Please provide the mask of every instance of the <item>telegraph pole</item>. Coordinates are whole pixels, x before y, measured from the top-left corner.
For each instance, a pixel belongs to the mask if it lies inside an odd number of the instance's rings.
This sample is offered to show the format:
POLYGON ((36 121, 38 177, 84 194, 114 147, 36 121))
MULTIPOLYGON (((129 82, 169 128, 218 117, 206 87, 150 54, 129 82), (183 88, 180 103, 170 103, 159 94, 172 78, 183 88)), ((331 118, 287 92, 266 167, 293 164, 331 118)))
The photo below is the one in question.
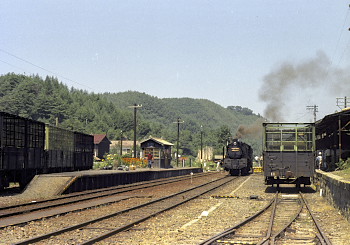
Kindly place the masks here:
POLYGON ((120 157, 122 157, 122 148, 123 136, 123 132, 121 129, 120 134, 120 157))
POLYGON ((347 98, 346 96, 343 98, 336 98, 337 100, 337 106, 341 109, 342 109, 341 106, 343 106, 343 108, 347 108, 347 98))
POLYGON ((309 110, 313 111, 314 118, 314 122, 316 122, 316 114, 318 111, 318 106, 316 105, 312 106, 307 106, 306 109, 309 110))
POLYGON ((201 148, 200 157, 202 163, 203 155, 203 128, 201 124, 201 148))
POLYGON ((181 119, 182 118, 178 118, 177 121, 178 122, 174 122, 172 123, 177 123, 177 145, 176 160, 176 165, 178 168, 178 164, 179 148, 179 140, 180 128, 180 124, 183 123, 184 123, 184 121, 180 121, 181 119))
POLYGON ((137 122, 136 118, 137 108, 141 108, 143 106, 141 105, 134 104, 133 106, 128 106, 129 108, 133 108, 134 110, 134 158, 136 158, 136 134, 137 122))

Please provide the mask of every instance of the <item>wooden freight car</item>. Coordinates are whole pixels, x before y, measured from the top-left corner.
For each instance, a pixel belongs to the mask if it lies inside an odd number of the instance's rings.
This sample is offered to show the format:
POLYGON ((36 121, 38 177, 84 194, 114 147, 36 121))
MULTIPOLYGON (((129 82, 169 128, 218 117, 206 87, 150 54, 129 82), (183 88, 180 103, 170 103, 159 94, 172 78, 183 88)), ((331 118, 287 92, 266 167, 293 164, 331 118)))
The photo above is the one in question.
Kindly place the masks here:
POLYGON ((263 123, 264 132, 263 147, 263 168, 266 185, 272 185, 276 184, 278 188, 280 184, 294 184, 299 188, 301 184, 310 185, 315 169, 315 127, 313 123, 263 123))
POLYGON ((37 169, 42 169, 45 163, 44 158, 45 124, 43 123, 21 117, 0 111, 0 189, 8 186, 10 182, 18 182, 22 185, 24 185, 30 181, 33 176, 37 173, 37 169))
POLYGON ((21 187, 25 187, 35 175, 45 173, 53 173, 67 171, 87 170, 92 168, 93 164, 93 136, 78 132, 70 131, 29 119, 21 117, 4 112, 0 112, 0 189, 8 187, 10 182, 18 182, 21 187))

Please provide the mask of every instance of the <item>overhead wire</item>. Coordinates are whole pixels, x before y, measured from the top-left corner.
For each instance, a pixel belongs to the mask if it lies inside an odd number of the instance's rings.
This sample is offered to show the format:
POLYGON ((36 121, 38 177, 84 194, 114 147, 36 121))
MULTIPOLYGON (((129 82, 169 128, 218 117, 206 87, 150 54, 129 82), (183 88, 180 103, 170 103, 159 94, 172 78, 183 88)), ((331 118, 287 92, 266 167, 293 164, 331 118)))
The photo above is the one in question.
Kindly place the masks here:
MULTIPOLYGON (((8 55, 13 57, 24 62, 29 64, 38 68, 54 75, 63 79, 71 82, 88 88, 92 90, 94 90, 94 89, 86 85, 75 81, 71 79, 59 74, 56 72, 51 71, 41 66, 35 64, 29 61, 11 53, 5 50, 0 48, 0 51, 7 54, 8 55)), ((11 64, 1 60, 1 62, 5 63, 18 69, 20 68, 11 64)))
MULTIPOLYGON (((335 62, 335 58, 338 52, 340 44, 341 41, 344 33, 350 10, 350 4, 349 7, 346 12, 344 18, 342 27, 340 29, 338 39, 333 53, 331 56, 331 58, 329 66, 328 66, 326 71, 325 78, 330 79, 332 79, 332 76, 329 76, 331 71, 336 67, 338 67, 340 63, 342 60, 347 48, 349 45, 349 43, 345 46, 342 52, 338 61, 339 62, 335 62), (336 66, 333 65, 336 64, 336 66)), ((332 82, 333 81, 329 81, 325 86, 327 87, 331 86, 332 82)))
POLYGON ((1 60, 0 61, 0 62, 4 63, 19 70, 25 71, 25 69, 14 65, 5 61, 1 60))
POLYGON ((333 56, 331 60, 331 65, 333 61, 334 60, 334 56, 335 56, 338 50, 339 44, 342 37, 345 29, 345 25, 350 11, 349 12, 350 8, 350 5, 349 7, 344 18, 343 25, 341 28, 339 37, 338 38, 336 46, 334 52, 333 56))

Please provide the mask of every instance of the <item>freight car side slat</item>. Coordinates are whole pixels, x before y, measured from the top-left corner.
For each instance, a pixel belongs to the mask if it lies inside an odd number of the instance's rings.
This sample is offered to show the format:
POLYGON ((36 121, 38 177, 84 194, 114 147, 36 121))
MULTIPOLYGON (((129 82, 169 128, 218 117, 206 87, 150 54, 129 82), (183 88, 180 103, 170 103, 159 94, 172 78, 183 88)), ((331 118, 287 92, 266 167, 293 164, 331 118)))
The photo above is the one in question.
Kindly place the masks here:
POLYGON ((21 117, 4 112, 0 112, 0 189, 8 186, 9 182, 19 182, 23 188, 37 174, 80 170, 91 169, 93 164, 93 136, 67 130, 52 126, 33 120, 21 117))
POLYGON ((302 184, 306 185, 311 183, 311 179, 315 170, 314 162, 315 164, 315 126, 311 123, 264 123, 264 138, 263 167, 265 179, 265 184, 269 185, 286 183, 299 185, 302 184))

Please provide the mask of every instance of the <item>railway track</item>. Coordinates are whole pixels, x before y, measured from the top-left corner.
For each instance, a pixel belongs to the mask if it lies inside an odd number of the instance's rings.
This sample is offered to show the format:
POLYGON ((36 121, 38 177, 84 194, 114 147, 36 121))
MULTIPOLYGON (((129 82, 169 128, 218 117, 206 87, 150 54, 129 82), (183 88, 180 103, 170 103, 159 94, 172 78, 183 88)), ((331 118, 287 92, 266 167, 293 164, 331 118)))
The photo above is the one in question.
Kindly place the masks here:
POLYGON ((110 237, 129 229, 135 225, 145 221, 150 218, 196 198, 204 194, 222 186, 236 179, 236 177, 227 176, 222 178, 208 182, 204 184, 190 188, 168 196, 164 197, 136 206, 85 222, 56 231, 26 240, 14 244, 26 244, 39 242, 43 244, 63 244, 69 240, 72 244, 78 243, 81 244, 92 244, 106 239, 110 239, 110 237))
POLYGON ((201 245, 216 244, 255 244, 259 245, 276 244, 280 245, 285 244, 291 244, 295 245, 300 244, 324 244, 331 245, 331 243, 320 227, 305 199, 301 193, 294 195, 284 195, 276 193, 276 195, 270 203, 257 213, 233 227, 228 229, 201 243, 201 245))
POLYGON ((10 206, 0 207, 0 229, 12 225, 17 225, 40 219, 64 214, 70 212, 77 211, 89 208, 116 202, 134 197, 136 195, 126 195, 130 192, 171 183, 187 180, 194 178, 199 178, 214 173, 202 173, 191 176, 181 176, 170 178, 151 181, 122 186, 112 187, 103 189, 88 191, 61 196, 56 198, 10 206))

